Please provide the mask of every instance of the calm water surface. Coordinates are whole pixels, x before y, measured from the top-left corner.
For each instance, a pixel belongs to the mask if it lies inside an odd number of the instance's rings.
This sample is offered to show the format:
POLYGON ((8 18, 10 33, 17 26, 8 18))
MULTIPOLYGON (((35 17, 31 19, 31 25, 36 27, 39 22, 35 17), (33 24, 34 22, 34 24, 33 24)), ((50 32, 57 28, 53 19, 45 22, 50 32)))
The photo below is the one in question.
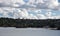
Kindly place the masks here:
POLYGON ((52 30, 40 28, 1 28, 0 26, 0 36, 60 36, 60 30, 52 30))

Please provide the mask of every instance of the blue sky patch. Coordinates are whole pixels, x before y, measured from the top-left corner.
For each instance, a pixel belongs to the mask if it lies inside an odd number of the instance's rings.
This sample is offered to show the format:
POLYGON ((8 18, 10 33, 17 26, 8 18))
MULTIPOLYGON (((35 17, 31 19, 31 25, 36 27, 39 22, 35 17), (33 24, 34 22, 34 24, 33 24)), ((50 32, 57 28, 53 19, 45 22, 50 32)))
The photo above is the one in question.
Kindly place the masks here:
POLYGON ((30 0, 22 0, 26 3, 30 0))
POLYGON ((57 1, 60 3, 60 0, 57 1))

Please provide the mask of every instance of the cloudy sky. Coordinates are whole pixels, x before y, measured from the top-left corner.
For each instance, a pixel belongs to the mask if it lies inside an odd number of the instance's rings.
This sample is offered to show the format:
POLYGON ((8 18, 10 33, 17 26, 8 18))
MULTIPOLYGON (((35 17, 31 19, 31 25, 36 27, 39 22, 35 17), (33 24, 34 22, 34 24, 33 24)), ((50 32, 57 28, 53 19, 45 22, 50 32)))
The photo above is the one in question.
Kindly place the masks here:
POLYGON ((0 17, 3 17, 14 18, 14 19, 19 18, 24 19, 22 18, 27 19, 60 19, 60 0, 0 0, 0 17))

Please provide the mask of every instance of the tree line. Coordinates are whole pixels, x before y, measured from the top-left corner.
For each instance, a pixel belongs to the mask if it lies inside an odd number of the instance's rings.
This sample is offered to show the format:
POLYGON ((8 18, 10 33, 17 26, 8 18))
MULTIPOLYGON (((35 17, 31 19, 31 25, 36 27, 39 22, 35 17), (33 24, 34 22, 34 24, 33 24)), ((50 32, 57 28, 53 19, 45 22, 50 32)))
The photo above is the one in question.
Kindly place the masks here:
POLYGON ((10 27, 23 28, 29 28, 27 27, 36 28, 42 28, 46 27, 51 28, 58 28, 60 31, 60 19, 21 19, 17 18, 19 19, 6 18, 0 18, 0 27, 10 27))

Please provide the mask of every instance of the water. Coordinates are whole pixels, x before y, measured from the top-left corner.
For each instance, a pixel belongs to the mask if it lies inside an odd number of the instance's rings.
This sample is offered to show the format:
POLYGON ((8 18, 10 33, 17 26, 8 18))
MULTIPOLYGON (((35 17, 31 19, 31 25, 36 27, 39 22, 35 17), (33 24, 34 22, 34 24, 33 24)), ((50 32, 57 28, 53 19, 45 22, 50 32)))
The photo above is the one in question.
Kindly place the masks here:
POLYGON ((52 30, 40 28, 1 28, 0 26, 0 36, 60 36, 60 30, 52 30))

